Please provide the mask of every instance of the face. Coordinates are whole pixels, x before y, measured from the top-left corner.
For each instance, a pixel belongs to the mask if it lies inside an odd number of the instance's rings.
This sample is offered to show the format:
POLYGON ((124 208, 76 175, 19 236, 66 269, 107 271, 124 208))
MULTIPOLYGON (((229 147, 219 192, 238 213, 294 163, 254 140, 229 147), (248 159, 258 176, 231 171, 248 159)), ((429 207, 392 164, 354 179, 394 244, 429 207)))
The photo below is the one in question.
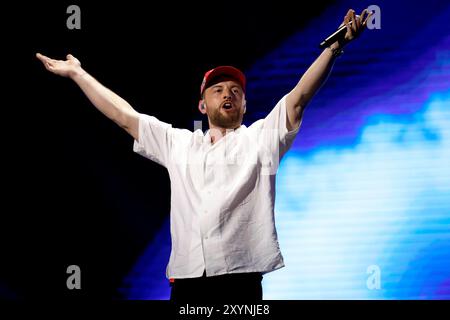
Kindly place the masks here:
POLYGON ((220 128, 234 129, 240 126, 245 112, 245 95, 241 86, 236 81, 223 81, 208 87, 204 92, 204 98, 205 110, 200 111, 207 114, 210 124, 220 128))

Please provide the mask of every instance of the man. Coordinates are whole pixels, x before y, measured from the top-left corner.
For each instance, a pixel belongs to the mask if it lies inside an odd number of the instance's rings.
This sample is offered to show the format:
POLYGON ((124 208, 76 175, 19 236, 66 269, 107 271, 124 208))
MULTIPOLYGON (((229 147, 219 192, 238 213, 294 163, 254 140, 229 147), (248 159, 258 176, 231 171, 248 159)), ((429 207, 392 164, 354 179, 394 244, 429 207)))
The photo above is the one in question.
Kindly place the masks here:
POLYGON ((179 301, 262 300, 262 275, 284 266, 278 243, 274 220, 275 176, 279 162, 290 147, 299 129, 303 113, 308 103, 327 78, 336 57, 340 55, 344 46, 359 35, 366 25, 368 17, 366 9, 358 17, 353 10, 349 10, 344 19, 347 30, 345 37, 324 50, 302 77, 293 90, 283 97, 265 119, 257 121, 247 128, 242 122, 246 109, 245 91, 246 79, 242 71, 230 66, 221 66, 206 72, 201 86, 199 111, 208 117, 209 129, 205 134, 200 130, 192 131, 173 128, 151 116, 138 113, 123 99, 102 85, 86 72, 75 57, 68 55, 66 61, 56 60, 37 54, 47 70, 59 75, 69 77, 80 87, 96 108, 124 129, 135 139, 134 151, 166 167, 171 180, 171 226, 172 250, 166 273, 172 286, 171 300, 179 301))

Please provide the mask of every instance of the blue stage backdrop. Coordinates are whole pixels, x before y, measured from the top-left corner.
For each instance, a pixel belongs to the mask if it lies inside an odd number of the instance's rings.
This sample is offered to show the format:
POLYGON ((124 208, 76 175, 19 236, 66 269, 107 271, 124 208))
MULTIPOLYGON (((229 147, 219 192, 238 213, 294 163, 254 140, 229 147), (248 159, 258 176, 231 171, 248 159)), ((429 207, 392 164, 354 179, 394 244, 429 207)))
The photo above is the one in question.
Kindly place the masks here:
MULTIPOLYGON (((287 267, 264 276, 264 299, 450 299, 450 38, 449 34, 450 6, 447 1, 425 1, 376 1, 381 10, 381 30, 366 30, 359 40, 351 44, 335 65, 331 77, 306 110, 301 129, 291 150, 282 161, 277 178, 276 219, 281 247, 287 267)), ((334 29, 349 7, 362 10, 361 1, 340 1, 247 70, 248 80, 248 111, 252 111, 245 124, 265 116, 280 98, 290 90, 319 53, 318 43, 334 29)), ((124 280, 122 292, 128 299, 168 299, 169 287, 164 274, 170 250, 168 221, 124 280)))

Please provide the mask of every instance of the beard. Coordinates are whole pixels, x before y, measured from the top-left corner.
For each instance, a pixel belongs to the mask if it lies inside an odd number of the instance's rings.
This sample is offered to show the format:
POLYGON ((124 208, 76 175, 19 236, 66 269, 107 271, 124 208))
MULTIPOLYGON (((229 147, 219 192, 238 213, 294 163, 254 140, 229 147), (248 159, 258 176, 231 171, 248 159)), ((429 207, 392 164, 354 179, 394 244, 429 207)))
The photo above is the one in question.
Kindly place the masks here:
POLYGON ((224 112, 221 108, 213 110, 209 114, 210 123, 218 127, 230 129, 234 129, 240 125, 242 121, 243 115, 241 115, 240 110, 234 110, 231 112, 224 112))

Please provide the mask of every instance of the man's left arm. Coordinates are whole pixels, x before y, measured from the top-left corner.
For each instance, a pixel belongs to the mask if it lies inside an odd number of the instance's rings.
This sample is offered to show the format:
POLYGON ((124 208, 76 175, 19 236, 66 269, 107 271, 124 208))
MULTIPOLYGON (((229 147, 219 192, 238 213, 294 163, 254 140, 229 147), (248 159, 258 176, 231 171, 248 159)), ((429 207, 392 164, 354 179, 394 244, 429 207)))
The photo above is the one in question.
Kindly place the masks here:
POLYGON ((340 50, 351 41, 360 35, 366 26, 371 13, 369 15, 367 9, 363 10, 360 16, 355 15, 355 11, 350 9, 344 17, 344 21, 341 25, 346 25, 347 29, 344 39, 337 41, 323 51, 320 55, 303 75, 295 87, 286 97, 287 121, 287 129, 291 131, 297 128, 300 124, 305 108, 316 93, 325 82, 329 75, 337 55, 340 50), (363 16, 367 14, 365 18, 363 16))

